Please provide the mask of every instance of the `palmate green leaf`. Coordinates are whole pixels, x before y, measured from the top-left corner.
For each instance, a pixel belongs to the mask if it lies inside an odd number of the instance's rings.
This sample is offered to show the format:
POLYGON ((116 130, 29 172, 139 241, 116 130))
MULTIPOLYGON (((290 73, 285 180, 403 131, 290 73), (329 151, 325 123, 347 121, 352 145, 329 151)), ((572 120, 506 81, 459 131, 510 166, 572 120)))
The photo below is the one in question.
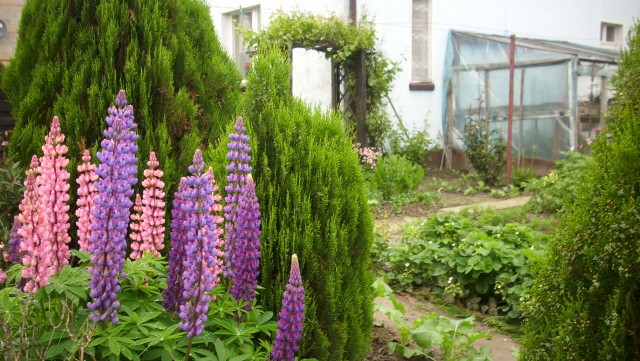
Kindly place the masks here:
POLYGON ((110 351, 117 356, 120 354, 121 347, 119 342, 117 341, 115 337, 112 337, 108 339, 108 346, 110 351))
POLYGON ((61 342, 53 343, 49 348, 47 351, 47 358, 50 359, 57 358, 55 357, 61 355, 66 351, 68 351, 68 348, 70 344, 74 344, 72 340, 68 339, 67 341, 61 342))

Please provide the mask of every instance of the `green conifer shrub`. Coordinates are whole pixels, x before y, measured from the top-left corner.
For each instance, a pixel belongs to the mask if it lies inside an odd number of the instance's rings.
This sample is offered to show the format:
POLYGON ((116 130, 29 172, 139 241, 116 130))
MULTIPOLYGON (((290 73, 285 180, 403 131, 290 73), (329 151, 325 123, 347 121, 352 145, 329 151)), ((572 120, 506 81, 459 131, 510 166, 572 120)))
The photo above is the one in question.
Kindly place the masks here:
MULTIPOLYGON (((251 138, 253 174, 256 181, 262 216, 261 259, 259 301, 265 309, 278 309, 287 280, 291 253, 298 253, 307 298, 300 356, 334 361, 345 360, 363 360, 369 351, 372 332, 372 276, 370 250, 373 236, 371 216, 368 207, 363 174, 355 151, 341 119, 333 115, 315 111, 292 97, 289 82, 290 67, 287 59, 277 50, 259 51, 255 57, 246 92, 243 96, 241 112, 251 138)), ((221 141, 217 149, 210 149, 208 155, 214 165, 216 178, 222 184, 226 184, 223 158, 226 153, 226 141, 221 141)))
POLYGON ((522 360, 640 360, 640 236, 640 82, 640 27, 637 23, 630 31, 627 50, 622 51, 618 72, 614 80, 616 96, 611 108, 604 135, 593 145, 593 163, 588 166, 582 182, 577 188, 575 202, 565 205, 565 210, 548 251, 547 259, 536 280, 526 303, 525 313, 527 317, 521 355, 522 360))
POLYGON ((15 57, 6 68, 2 86, 12 105, 17 122, 10 144, 10 156, 26 166, 32 154, 38 153, 46 128, 54 114, 59 116, 70 154, 78 155, 71 158, 69 169, 73 177, 83 138, 87 148, 93 148, 101 137, 107 107, 113 104, 118 89, 125 88, 129 103, 134 105, 140 138, 138 159, 147 159, 150 151, 155 150, 164 171, 169 194, 173 194, 179 174, 184 174, 190 161, 177 156, 194 148, 194 142, 204 145, 208 141, 216 141, 238 106, 240 77, 232 62, 220 46, 206 5, 200 0, 49 0, 45 1, 27 0, 24 5, 15 57))

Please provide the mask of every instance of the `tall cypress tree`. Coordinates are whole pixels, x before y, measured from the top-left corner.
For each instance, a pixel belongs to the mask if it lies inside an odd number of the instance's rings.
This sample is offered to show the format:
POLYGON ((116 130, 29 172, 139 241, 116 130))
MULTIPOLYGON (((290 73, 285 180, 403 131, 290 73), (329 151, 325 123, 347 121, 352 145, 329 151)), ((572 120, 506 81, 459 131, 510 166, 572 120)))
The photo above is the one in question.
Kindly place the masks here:
MULTIPOLYGON (((371 266, 370 249, 373 237, 372 225, 361 167, 341 118, 314 110, 291 96, 289 78, 291 69, 288 61, 278 50, 259 50, 255 56, 246 91, 241 102, 241 111, 251 140, 253 173, 262 216, 261 259, 259 302, 266 309, 280 309, 282 293, 287 282, 292 253, 298 254, 306 294, 304 326, 300 357, 313 357, 323 361, 363 360, 369 351, 373 324, 373 295, 371 288, 373 277, 371 266)), ((217 168, 215 174, 225 174, 226 142, 220 142, 217 149, 211 149, 208 155, 217 168)))
MULTIPOLYGON (((74 162, 78 162, 82 142, 91 149, 101 137, 107 107, 112 105, 119 89, 126 89, 128 101, 135 106, 135 118, 140 136, 140 159, 147 159, 150 151, 155 149, 166 176, 166 182, 172 194, 180 175, 185 173, 191 157, 176 156, 185 153, 190 155, 199 144, 217 140, 227 121, 232 118, 238 103, 240 77, 228 55, 222 50, 215 33, 208 9, 202 0, 27 0, 23 10, 16 53, 6 69, 2 85, 12 105, 17 122, 10 144, 10 156, 26 165, 32 154, 37 153, 47 125, 54 114, 59 116, 62 127, 74 162)), ((73 162, 69 170, 76 170, 73 162)))
POLYGON ((577 191, 575 203, 566 205, 553 241, 549 246, 547 260, 536 279, 525 304, 526 323, 521 356, 522 360, 640 360, 640 116, 640 25, 635 25, 629 33, 628 50, 624 50, 620 59, 618 72, 614 80, 616 96, 611 108, 604 134, 593 146, 593 163, 587 170, 577 191))

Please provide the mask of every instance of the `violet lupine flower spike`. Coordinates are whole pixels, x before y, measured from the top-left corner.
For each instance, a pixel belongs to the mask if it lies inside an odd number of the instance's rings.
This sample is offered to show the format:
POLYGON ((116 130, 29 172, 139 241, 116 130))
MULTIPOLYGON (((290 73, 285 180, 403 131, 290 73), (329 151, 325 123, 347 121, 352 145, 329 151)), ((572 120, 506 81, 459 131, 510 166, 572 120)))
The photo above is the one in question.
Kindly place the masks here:
POLYGON ((164 200, 165 194, 163 190, 165 184, 161 179, 163 175, 163 170, 157 169, 159 165, 155 152, 151 152, 149 160, 147 164, 149 168, 144 170, 144 178, 142 185, 144 188, 142 201, 143 205, 143 209, 140 232, 142 240, 140 251, 140 257, 145 252, 151 253, 156 257, 160 257, 160 252, 164 247, 164 226, 165 204, 164 200))
POLYGON ((136 195, 133 207, 133 211, 130 216, 130 225, 129 223, 130 230, 129 237, 132 241, 131 246, 132 251, 130 255, 131 260, 142 257, 142 253, 140 249, 142 241, 141 238, 141 220, 143 209, 142 199, 138 193, 136 195))
POLYGON ((170 236, 171 238, 171 248, 169 252, 167 283, 167 288, 163 294, 163 306, 168 311, 179 317, 179 306, 184 304, 183 291, 184 287, 183 274, 183 265, 185 261, 185 248, 189 227, 187 227, 186 218, 187 213, 183 208, 185 203, 182 194, 188 191, 184 182, 186 178, 181 178, 178 188, 174 195, 173 204, 173 208, 171 212, 172 219, 170 224, 171 228, 170 236))
POLYGON ((93 277, 89 283, 90 292, 93 302, 88 302, 88 308, 93 311, 89 318, 94 322, 110 321, 114 324, 118 322, 117 311, 120 305, 115 298, 120 289, 118 277, 121 273, 124 265, 126 242, 130 210, 132 203, 130 198, 134 192, 133 187, 137 182, 136 176, 137 170, 136 162, 137 138, 132 106, 126 104, 125 91, 121 90, 116 99, 117 107, 110 107, 106 119, 108 127, 104 132, 105 139, 101 141, 101 149, 97 154, 100 164, 96 171, 99 178, 95 185, 99 193, 94 200, 92 233, 89 239, 89 250, 92 254, 89 272, 93 277))
POLYGON ((278 326, 274 346, 271 352, 272 361, 293 361, 296 353, 299 349, 298 343, 302 337, 304 313, 304 292, 297 255, 293 254, 292 257, 289 282, 283 294, 282 308, 279 314, 278 326))
POLYGON ((76 224, 78 228, 78 243, 81 252, 89 252, 89 245, 88 241, 91 234, 91 226, 93 219, 91 212, 94 205, 94 199, 97 194, 97 190, 95 184, 98 178, 97 174, 95 173, 96 165, 91 162, 91 155, 89 149, 84 149, 82 157, 82 163, 78 165, 77 170, 79 175, 76 181, 79 186, 77 192, 78 197, 76 204, 78 209, 74 212, 78 218, 76 224))
POLYGON ((234 265, 232 277, 232 288, 231 293, 236 300, 243 300, 248 302, 246 309, 251 311, 251 304, 255 298, 257 286, 257 281, 259 273, 260 247, 260 216, 259 205, 255 190, 255 184, 250 173, 247 177, 247 182, 238 200, 236 212, 236 239, 234 265))
POLYGON ((243 121, 242 117, 238 117, 234 128, 235 132, 229 135, 230 141, 227 145, 229 150, 226 156, 230 162, 227 168, 228 174, 227 179, 228 183, 225 188, 227 194, 225 198, 225 217, 226 221, 225 226, 226 231, 225 242, 225 262, 223 269, 225 277, 231 278, 234 266, 236 234, 235 228, 236 224, 236 209, 239 196, 246 181, 246 175, 250 173, 253 168, 248 164, 251 161, 249 141, 243 121))
POLYGON ((37 156, 33 155, 31 161, 31 168, 26 171, 26 178, 24 182, 25 187, 24 196, 19 206, 20 213, 18 219, 22 225, 18 231, 19 236, 23 238, 20 244, 20 251, 23 255, 22 260, 23 267, 22 276, 25 281, 23 289, 26 292, 34 292, 42 286, 46 285, 43 278, 50 263, 48 259, 51 255, 51 249, 43 249, 38 230, 38 226, 41 222, 42 216, 40 209, 40 201, 37 193, 36 174, 39 164, 37 156))
POLYGON ((211 174, 203 173, 204 163, 200 149, 194 153, 193 164, 188 168, 192 175, 184 180, 186 188, 182 194, 184 203, 182 208, 186 213, 185 223, 189 226, 185 248, 185 258, 183 262, 183 274, 184 284, 183 295, 185 303, 181 305, 179 315, 182 320, 179 324, 180 328, 187 332, 187 337, 191 338, 202 333, 206 321, 209 304, 213 297, 209 293, 219 281, 220 270, 217 266, 217 258, 221 252, 216 248, 217 238, 215 232, 216 228, 211 211, 213 204, 211 174))
POLYGON ((17 215, 16 217, 15 215, 13 224, 10 232, 7 250, 3 253, 3 257, 6 262, 20 262, 22 258, 20 250, 21 245, 23 238, 19 233, 19 230, 22 226, 17 215))
POLYGON ((68 152, 67 146, 63 144, 65 137, 61 132, 58 117, 54 116, 51 125, 50 132, 45 138, 45 143, 42 147, 43 155, 40 159, 40 167, 36 179, 38 195, 40 199, 43 217, 38 229, 43 246, 49 243, 51 250, 51 262, 44 277, 44 282, 47 283, 49 277, 59 273, 64 266, 69 264, 71 255, 68 244, 71 239, 68 232, 70 227, 68 211, 70 207, 67 203, 69 199, 68 191, 70 187, 69 182, 70 173, 65 169, 70 160, 64 155, 68 152))

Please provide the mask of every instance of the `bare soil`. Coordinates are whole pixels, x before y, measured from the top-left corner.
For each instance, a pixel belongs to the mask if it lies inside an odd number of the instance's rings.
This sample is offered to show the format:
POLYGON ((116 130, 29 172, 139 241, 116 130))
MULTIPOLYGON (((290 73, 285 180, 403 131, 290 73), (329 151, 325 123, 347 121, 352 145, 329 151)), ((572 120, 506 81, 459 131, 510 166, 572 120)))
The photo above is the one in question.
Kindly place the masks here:
MULTIPOLYGON (((402 231, 404 224, 411 221, 428 217, 433 215, 440 211, 459 211, 462 206, 475 206, 499 208, 507 208, 521 205, 527 202, 526 197, 504 201, 492 197, 485 193, 476 193, 472 195, 466 195, 450 192, 438 192, 440 200, 437 205, 416 203, 394 209, 390 203, 383 203, 374 212, 376 231, 387 236, 391 241, 395 241, 402 231)), ((405 360, 401 356, 390 355, 387 350, 387 344, 391 341, 399 341, 399 335, 393 323, 384 314, 374 313, 374 319, 376 326, 373 333, 372 349, 366 360, 375 361, 396 361, 405 360)), ((492 357, 494 361, 513 361, 518 359, 511 354, 513 350, 518 348, 517 343, 510 337, 497 332, 481 322, 481 317, 476 323, 478 329, 492 334, 492 338, 473 343, 478 347, 486 344, 492 351, 492 357)), ((419 297, 413 294, 401 293, 395 296, 405 307, 405 316, 408 322, 412 322, 422 316, 434 311, 441 313, 439 309, 425 297, 419 297)), ((388 300, 377 298, 375 302, 387 305, 388 300)))

